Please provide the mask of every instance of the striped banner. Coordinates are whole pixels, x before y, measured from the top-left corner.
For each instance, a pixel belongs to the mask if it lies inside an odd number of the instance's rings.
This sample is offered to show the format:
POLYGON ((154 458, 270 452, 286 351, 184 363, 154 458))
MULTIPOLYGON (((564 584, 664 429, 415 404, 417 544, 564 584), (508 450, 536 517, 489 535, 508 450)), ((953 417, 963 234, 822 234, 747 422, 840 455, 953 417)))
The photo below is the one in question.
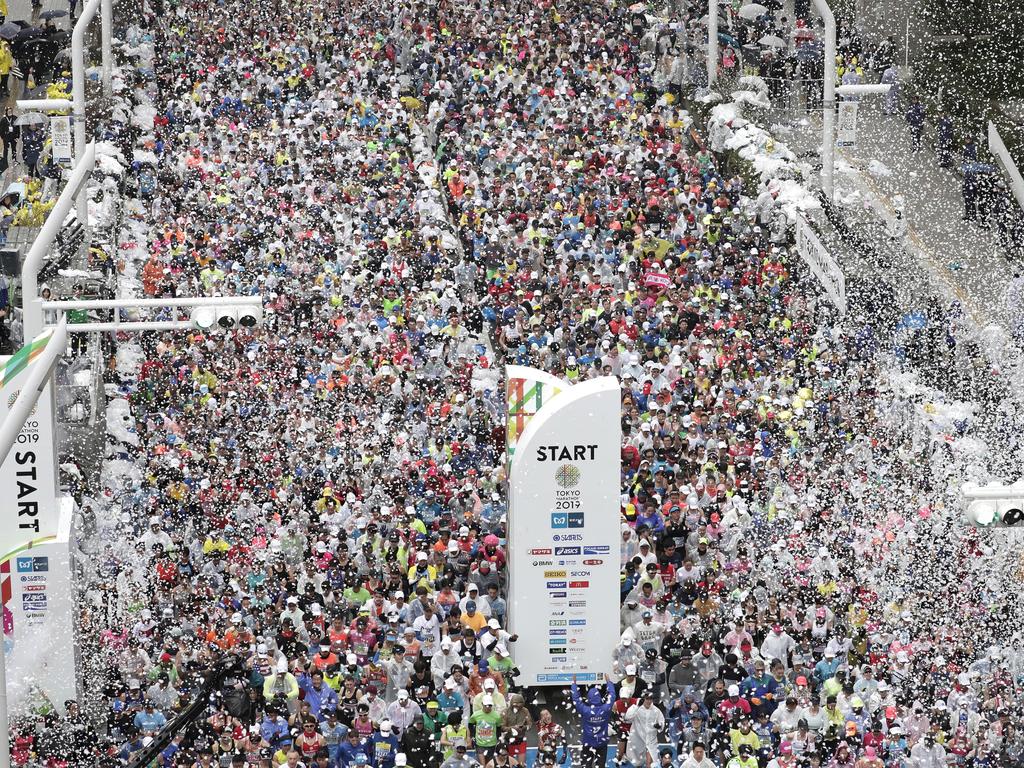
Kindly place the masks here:
POLYGON ((507 409, 506 442, 506 459, 510 462, 515 450, 515 446, 530 420, 543 406, 567 386, 560 380, 541 371, 519 366, 508 366, 508 377, 506 383, 507 409))
POLYGON ((22 347, 9 358, 5 364, 0 384, 0 388, 6 387, 9 382, 27 367, 30 362, 40 355, 54 332, 50 329, 41 334, 30 343, 22 347))

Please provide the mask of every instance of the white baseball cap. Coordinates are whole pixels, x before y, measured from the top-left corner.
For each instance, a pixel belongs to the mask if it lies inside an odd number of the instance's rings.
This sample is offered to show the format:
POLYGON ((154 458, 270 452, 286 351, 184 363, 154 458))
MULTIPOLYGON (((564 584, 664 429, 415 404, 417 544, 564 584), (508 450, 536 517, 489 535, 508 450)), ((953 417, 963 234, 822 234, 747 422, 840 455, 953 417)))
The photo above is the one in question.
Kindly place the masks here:
POLYGON ((627 676, 632 676, 636 674, 637 668, 635 664, 628 664, 625 669, 627 676))

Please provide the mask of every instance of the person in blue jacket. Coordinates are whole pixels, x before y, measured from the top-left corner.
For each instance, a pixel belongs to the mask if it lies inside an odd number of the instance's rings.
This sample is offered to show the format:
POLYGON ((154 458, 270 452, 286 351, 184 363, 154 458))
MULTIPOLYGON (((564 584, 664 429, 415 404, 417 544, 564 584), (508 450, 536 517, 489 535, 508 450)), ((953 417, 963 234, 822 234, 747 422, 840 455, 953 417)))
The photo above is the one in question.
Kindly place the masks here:
POLYGON ((320 723, 326 719, 327 713, 335 710, 338 702, 337 693, 329 686, 324 683, 322 671, 314 668, 311 674, 304 672, 297 677, 297 683, 305 695, 303 700, 310 704, 310 712, 320 723))
POLYGON ((338 746, 336 764, 339 768, 347 768, 360 765, 366 766, 369 761, 366 742, 361 738, 359 732, 353 728, 348 731, 345 738, 338 746))
POLYGON ((582 746, 581 755, 583 768, 604 768, 607 761, 608 729, 612 708, 616 695, 614 686, 606 673, 606 696, 603 698, 597 685, 588 690, 586 703, 581 697, 574 674, 571 689, 572 700, 581 717, 582 732, 581 737, 582 746))
POLYGON ((371 764, 377 768, 394 768, 396 755, 399 751, 399 742, 393 731, 391 720, 381 720, 379 731, 370 737, 367 751, 370 757, 371 764))

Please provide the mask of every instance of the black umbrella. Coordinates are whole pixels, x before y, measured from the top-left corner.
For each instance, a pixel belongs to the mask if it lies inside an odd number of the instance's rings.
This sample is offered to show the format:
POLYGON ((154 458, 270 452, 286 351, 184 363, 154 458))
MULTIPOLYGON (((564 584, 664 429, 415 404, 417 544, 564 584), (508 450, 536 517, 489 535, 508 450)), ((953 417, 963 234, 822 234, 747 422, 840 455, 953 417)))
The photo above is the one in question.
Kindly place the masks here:
POLYGON ((9 40, 13 40, 21 30, 21 27, 12 22, 4 22, 0 27, 0 39, 9 40))
POLYGON ((25 42, 40 38, 46 34, 43 30, 33 27, 26 27, 19 32, 14 39, 14 42, 25 42))
POLYGON ((51 9, 44 12, 39 15, 39 18, 46 20, 50 19, 63 17, 68 15, 68 12, 64 10, 51 9))

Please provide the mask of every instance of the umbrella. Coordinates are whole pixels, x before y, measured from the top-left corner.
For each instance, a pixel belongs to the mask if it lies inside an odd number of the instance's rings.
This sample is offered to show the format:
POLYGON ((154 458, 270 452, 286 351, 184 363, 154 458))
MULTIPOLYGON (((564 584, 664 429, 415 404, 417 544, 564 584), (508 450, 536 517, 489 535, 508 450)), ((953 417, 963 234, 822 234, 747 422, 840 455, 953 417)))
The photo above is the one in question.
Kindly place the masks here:
POLYGON ((823 49, 821 43, 817 41, 812 41, 802 44, 796 48, 796 56, 799 61, 812 61, 822 57, 823 53, 823 49))
POLYGON ((39 18, 46 20, 50 19, 63 17, 68 15, 67 11, 55 9, 51 9, 44 12, 39 15, 39 18))
POLYGON ((0 27, 0 38, 7 40, 13 40, 22 29, 18 25, 12 22, 4 22, 0 27))
POLYGON ((15 124, 18 125, 35 125, 46 124, 49 120, 47 116, 38 112, 30 112, 21 115, 16 119, 15 124))
POLYGON ((751 3, 741 7, 738 12, 738 15, 744 19, 753 20, 768 12, 768 8, 757 3, 751 3))
POLYGON ((36 39, 46 34, 43 30, 33 27, 27 27, 18 32, 14 39, 15 42, 24 42, 29 40, 36 39))
POLYGON ((780 37, 773 35, 765 35, 758 41, 761 46, 774 47, 782 48, 786 47, 786 42, 780 37))
POLYGON ((718 35, 719 42, 728 45, 735 47, 739 47, 738 41, 733 37, 725 33, 720 32, 718 35))

